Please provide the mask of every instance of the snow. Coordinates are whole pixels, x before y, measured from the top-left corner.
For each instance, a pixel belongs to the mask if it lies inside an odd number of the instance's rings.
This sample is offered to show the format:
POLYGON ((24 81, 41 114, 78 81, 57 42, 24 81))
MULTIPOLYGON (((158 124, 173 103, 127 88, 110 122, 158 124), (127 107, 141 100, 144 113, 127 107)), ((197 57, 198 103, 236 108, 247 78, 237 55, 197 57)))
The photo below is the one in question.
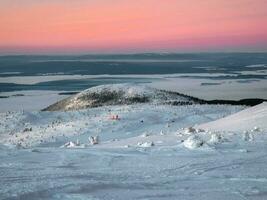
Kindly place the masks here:
MULTIPOLYGON (((46 112, 36 111, 19 111, 0 113, 0 199, 147 199, 205 199, 209 200, 218 199, 242 200, 247 199, 267 199, 267 171, 266 167, 267 157, 266 147, 267 131, 267 102, 251 107, 224 105, 189 105, 175 106, 164 104, 158 104, 152 101, 147 103, 126 105, 108 105, 82 110, 46 112), (118 115, 120 120, 110 119, 114 115, 118 115)), ((108 90, 124 91, 123 96, 156 94, 149 87, 108 86, 108 90)), ((90 89, 90 91, 103 91, 106 86, 90 89)))
POLYGON ((97 136, 90 136, 89 139, 90 144, 95 145, 99 143, 99 137, 97 136))
POLYGON ((245 131, 243 137, 244 140, 247 141, 253 141, 254 139, 254 138, 253 134, 248 132, 249 131, 245 131))
POLYGON ((208 123, 197 126, 199 128, 216 131, 231 131, 242 132, 246 131, 257 132, 267 131, 267 102, 263 102, 263 103, 253 107, 244 110, 229 116, 220 119, 216 121, 208 122, 208 123))
POLYGON ((197 130, 192 127, 189 127, 185 129, 184 133, 187 134, 195 133, 196 131, 197 130))
POLYGON ((153 147, 145 148, 126 148, 106 150, 91 148, 80 149, 76 148, 52 148, 36 147, 32 149, 8 150, 2 149, 0 153, 1 159, 0 199, 120 199, 182 199, 189 200, 205 199, 209 200, 218 199, 230 199, 234 200, 251 199, 265 199, 267 187, 266 152, 266 146, 263 142, 251 143, 241 143, 226 144, 217 149, 204 150, 200 148, 192 150, 178 146, 162 148, 153 147))
POLYGON ((191 149, 195 149, 200 147, 203 146, 204 142, 197 136, 193 135, 189 137, 183 142, 185 143, 183 143, 186 148, 191 149))
POLYGON ((154 143, 152 142, 146 142, 142 143, 144 142, 139 142, 137 145, 141 147, 146 147, 144 148, 149 147, 155 146, 154 145, 154 143))
POLYGON ((89 145, 85 144, 80 144, 80 142, 78 138, 74 143, 74 141, 70 141, 59 147, 62 148, 85 148, 89 145))
POLYGON ((215 133, 211 134, 211 137, 209 141, 207 142, 210 144, 214 145, 219 144, 225 141, 225 140, 221 134, 218 134, 215 133))
POLYGON ((58 102, 43 110, 48 111, 66 111, 83 109, 102 106, 113 105, 120 105, 140 103, 168 104, 174 103, 179 104, 191 104, 198 103, 196 99, 171 92, 165 91, 160 90, 143 85, 139 85, 130 83, 123 84, 112 84, 102 85, 90 88, 79 93, 71 97, 58 102))
MULTIPOLYGON (((27 112, 23 111, 19 112, 14 112, 0 113, 0 117, 1 121, 0 126, 0 143, 8 145, 18 145, 24 147, 32 147, 46 142, 53 144, 70 141, 69 138, 80 139, 81 143, 88 143, 88 137, 98 135, 103 146, 103 142, 114 139, 129 139, 137 137, 139 140, 148 139, 155 135, 165 138, 170 134, 177 136, 177 131, 182 128, 192 126, 198 123, 208 122, 233 113, 245 107, 240 106, 214 105, 197 105, 177 106, 165 105, 143 104, 133 104, 135 105, 106 106, 84 110, 64 112, 27 112), (113 114, 117 115, 122 119, 118 120, 111 120, 109 116, 113 114), (139 137, 145 133, 148 137, 139 137), (25 128, 32 130, 24 132, 25 128)), ((113 146, 122 141, 118 141, 111 145, 113 146)), ((121 146, 127 145, 123 143, 121 146)))

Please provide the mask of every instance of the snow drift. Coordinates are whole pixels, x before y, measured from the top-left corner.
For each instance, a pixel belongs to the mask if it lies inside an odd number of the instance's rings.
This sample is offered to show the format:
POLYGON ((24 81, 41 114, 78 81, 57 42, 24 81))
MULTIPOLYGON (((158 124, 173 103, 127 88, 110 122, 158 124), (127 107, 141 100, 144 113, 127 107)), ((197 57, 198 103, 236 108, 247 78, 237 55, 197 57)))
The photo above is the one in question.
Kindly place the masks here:
POLYGON ((223 118, 210 122, 197 126, 197 128, 214 131, 229 131, 242 132, 246 131, 259 132, 266 131, 267 129, 267 102, 264 102, 256 106, 248 108, 239 112, 223 118))

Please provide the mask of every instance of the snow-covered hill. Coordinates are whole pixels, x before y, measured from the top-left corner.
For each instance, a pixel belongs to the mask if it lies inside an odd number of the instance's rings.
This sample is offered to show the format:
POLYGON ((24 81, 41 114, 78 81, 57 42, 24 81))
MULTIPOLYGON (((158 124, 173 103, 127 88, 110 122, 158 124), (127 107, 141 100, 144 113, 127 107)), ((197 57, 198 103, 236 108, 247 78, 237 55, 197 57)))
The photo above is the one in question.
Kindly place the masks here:
POLYGON ((229 199, 236 200, 253 199, 266 199, 267 183, 266 156, 267 124, 267 102, 254 107, 246 107, 242 106, 197 104, 195 100, 181 95, 139 86, 127 85, 109 85, 92 88, 50 107, 47 112, 12 112, 0 113, 0 199, 116 199, 120 200, 129 199, 173 199, 197 200, 229 199), (176 102, 182 106, 173 106, 176 102), (89 107, 90 109, 79 109, 89 107))
POLYGON ((173 93, 158 90, 143 86, 128 84, 120 84, 116 85, 107 85, 91 88, 76 95, 51 106, 46 110, 64 110, 55 112, 9 112, 0 114, 1 121, 0 126, 0 143, 9 145, 13 145, 23 147, 30 147, 42 144, 53 144, 53 146, 60 146, 69 141, 74 141, 78 140, 82 144, 90 144, 89 136, 100 136, 101 143, 96 147, 113 148, 128 146, 135 146, 139 143, 145 144, 158 143, 157 145, 171 146, 177 144, 177 141, 183 141, 192 136, 198 136, 190 139, 193 143, 200 139, 204 142, 221 135, 230 132, 243 133, 245 131, 261 132, 267 130, 267 103, 263 103, 259 105, 242 110, 244 106, 218 105, 209 105, 199 104, 192 98, 173 93), (172 103, 177 101, 184 106, 173 106, 172 103), (139 137, 144 134, 150 137, 139 137), (90 109, 79 109, 90 107, 90 109), (215 136, 211 134, 218 134, 215 136))
POLYGON ((65 111, 82 109, 102 106, 113 105, 127 105, 139 103, 169 104, 182 105, 197 103, 198 99, 186 96, 178 93, 165 91, 152 88, 147 86, 134 84, 112 84, 108 85, 103 85, 90 88, 75 95, 66 99, 60 101, 44 109, 44 111, 65 111))
MULTIPOLYGON (((41 144, 51 144, 54 146, 61 146, 66 142, 71 140, 75 141, 79 139, 81 143, 89 144, 88 137, 99 135, 102 144, 113 139, 114 147, 117 146, 114 140, 121 140, 138 136, 146 133, 150 135, 160 135, 161 131, 165 134, 176 134, 179 129, 201 123, 211 121, 236 112, 244 108, 240 106, 218 105, 186 105, 182 106, 162 105, 157 105, 149 104, 140 104, 113 106, 104 106, 95 108, 65 112, 16 112, 0 113, 0 143, 10 145, 25 147, 29 148, 41 144), (118 115, 119 120, 111 118, 118 115)), ((139 137, 140 141, 143 139, 139 137)))
POLYGON ((248 108, 232 115, 210 122, 200 125, 197 127, 200 128, 215 131, 227 131, 238 132, 251 131, 251 130, 256 132, 259 131, 267 131, 267 102, 264 102, 260 104, 259 105, 248 108))

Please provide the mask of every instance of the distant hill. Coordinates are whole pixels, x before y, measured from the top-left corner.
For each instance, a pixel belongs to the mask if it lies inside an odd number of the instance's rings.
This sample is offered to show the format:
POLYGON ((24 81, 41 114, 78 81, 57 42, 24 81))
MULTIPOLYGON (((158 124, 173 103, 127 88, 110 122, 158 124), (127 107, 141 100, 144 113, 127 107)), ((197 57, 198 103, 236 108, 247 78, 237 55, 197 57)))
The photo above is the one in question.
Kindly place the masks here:
POLYGON ((125 105, 139 103, 169 104, 176 105, 184 105, 188 104, 201 103, 202 101, 196 98, 191 97, 183 95, 178 93, 165 91, 152 88, 145 86, 133 84, 112 84, 108 85, 103 85, 95 87, 90 88, 75 95, 60 101, 44 109, 44 111, 62 111, 75 110, 95 107, 113 105, 125 105))

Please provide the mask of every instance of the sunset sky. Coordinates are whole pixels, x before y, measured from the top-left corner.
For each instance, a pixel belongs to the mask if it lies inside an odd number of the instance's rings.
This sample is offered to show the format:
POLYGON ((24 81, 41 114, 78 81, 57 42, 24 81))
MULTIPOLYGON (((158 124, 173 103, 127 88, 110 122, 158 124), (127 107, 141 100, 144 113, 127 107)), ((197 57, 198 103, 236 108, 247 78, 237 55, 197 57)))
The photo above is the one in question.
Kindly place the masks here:
POLYGON ((96 53, 139 52, 189 52, 218 51, 267 51, 267 0, 0 0, 0 53, 4 54, 11 53, 96 53))

